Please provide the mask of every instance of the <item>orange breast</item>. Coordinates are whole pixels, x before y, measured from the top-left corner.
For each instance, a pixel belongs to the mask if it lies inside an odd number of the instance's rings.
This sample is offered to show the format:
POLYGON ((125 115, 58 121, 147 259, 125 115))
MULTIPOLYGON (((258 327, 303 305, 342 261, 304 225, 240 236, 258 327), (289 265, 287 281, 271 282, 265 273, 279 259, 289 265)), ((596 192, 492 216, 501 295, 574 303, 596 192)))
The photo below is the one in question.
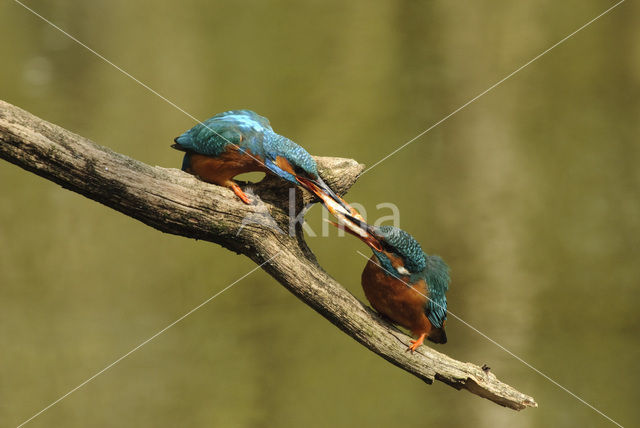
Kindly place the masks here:
POLYGON ((247 172, 259 171, 266 172, 266 167, 251 156, 247 154, 239 152, 236 148, 230 147, 226 152, 217 157, 213 157, 197 154, 190 154, 190 172, 198 176, 203 180, 212 183, 220 185, 227 185, 232 178, 239 174, 247 172))
POLYGON ((423 279, 410 286, 388 274, 379 266, 377 258, 374 254, 366 265, 362 275, 362 285, 366 296, 374 309, 388 318, 395 323, 410 330, 416 335, 424 333, 428 335, 431 330, 431 324, 425 313, 427 290, 426 283, 423 279))

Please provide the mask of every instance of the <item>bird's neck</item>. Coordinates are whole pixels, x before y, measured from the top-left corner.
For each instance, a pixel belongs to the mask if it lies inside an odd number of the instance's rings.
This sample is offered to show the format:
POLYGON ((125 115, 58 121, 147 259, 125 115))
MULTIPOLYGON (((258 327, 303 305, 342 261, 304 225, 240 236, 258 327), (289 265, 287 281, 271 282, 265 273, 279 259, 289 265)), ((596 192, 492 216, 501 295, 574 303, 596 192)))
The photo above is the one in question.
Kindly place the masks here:
POLYGON ((400 279, 395 267, 402 261, 397 257, 385 251, 381 251, 373 250, 375 256, 376 256, 381 268, 387 276, 391 276, 397 279, 400 279))

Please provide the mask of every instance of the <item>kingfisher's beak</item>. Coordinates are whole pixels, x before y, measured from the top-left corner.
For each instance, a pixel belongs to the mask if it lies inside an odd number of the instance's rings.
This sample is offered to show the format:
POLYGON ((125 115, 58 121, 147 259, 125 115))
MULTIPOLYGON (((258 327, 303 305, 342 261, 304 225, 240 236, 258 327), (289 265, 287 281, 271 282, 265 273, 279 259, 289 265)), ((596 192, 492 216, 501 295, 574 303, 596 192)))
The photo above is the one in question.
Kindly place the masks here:
POLYGON ((319 178, 317 182, 303 177, 295 177, 301 185, 321 199, 328 210, 338 221, 337 223, 329 221, 333 225, 344 230, 360 239, 372 248, 382 252, 382 247, 380 243, 364 220, 361 214, 336 194, 319 178))
POLYGON ((313 180, 303 177, 296 176, 296 180, 308 191, 320 198, 329 211, 336 217, 344 216, 348 215, 356 218, 362 221, 365 221, 358 212, 339 196, 320 178, 313 180))
POLYGON ((372 231, 370 226, 363 221, 346 215, 343 219, 336 217, 339 219, 339 223, 328 221, 334 226, 345 231, 361 240, 370 247, 375 250, 380 252, 383 251, 382 245, 380 241, 372 231))

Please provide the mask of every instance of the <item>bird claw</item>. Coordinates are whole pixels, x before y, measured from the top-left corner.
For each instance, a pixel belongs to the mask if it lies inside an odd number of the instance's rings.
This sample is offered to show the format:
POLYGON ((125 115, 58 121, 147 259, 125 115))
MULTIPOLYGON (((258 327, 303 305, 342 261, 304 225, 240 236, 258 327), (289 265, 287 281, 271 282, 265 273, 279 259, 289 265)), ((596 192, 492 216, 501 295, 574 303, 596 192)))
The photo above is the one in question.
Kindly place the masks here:
POLYGON ((252 204, 251 200, 243 191, 238 185, 234 183, 231 187, 233 191, 245 204, 250 205, 252 204))
POLYGON ((413 354, 417 348, 422 344, 417 341, 418 340, 411 340, 411 345, 404 351, 407 352, 411 352, 411 354, 413 354))
POLYGON ((405 352, 411 352, 412 354, 416 351, 418 347, 422 345, 426 334, 422 334, 417 340, 410 340, 411 344, 406 350, 405 352))

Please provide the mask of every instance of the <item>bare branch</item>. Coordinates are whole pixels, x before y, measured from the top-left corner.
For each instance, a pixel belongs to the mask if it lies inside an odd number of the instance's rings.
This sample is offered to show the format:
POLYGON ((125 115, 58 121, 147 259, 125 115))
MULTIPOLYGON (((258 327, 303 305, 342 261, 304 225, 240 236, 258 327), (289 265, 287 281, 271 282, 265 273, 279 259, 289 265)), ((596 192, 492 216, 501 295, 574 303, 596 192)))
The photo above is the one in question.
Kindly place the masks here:
MULTIPOLYGON (((455 360, 426 346, 411 354, 403 352, 411 339, 383 320, 349 293, 320 267, 304 241, 300 225, 295 225, 293 234, 288 234, 291 215, 288 211, 289 191, 281 180, 267 178, 255 186, 255 193, 261 198, 257 205, 245 205, 228 189, 205 183, 177 169, 153 167, 98 145, 85 138, 38 118, 10 104, 0 101, 0 157, 25 169, 121 212, 163 232, 214 242, 228 249, 245 255, 258 264, 266 262, 262 268, 291 292, 361 344, 390 362, 430 384, 435 378, 457 389, 464 389, 506 407, 518 410, 538 406, 533 399, 498 380, 493 373, 485 373, 479 366, 455 360), (268 213, 283 233, 272 227, 254 222, 243 225, 242 220, 259 212, 268 213)), ((364 166, 353 159, 316 157, 323 179, 342 195, 355 183, 364 166)), ((304 200, 299 189, 297 211, 302 208, 304 200)))

